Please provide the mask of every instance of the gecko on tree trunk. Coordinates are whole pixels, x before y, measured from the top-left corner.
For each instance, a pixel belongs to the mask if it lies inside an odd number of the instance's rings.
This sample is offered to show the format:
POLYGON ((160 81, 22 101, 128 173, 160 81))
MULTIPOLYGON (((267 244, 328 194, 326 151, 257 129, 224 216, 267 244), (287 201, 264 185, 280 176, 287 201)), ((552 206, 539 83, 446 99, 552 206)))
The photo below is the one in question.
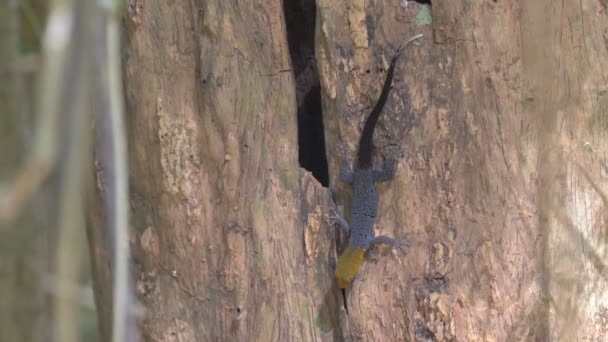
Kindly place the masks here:
POLYGON ((339 258, 335 274, 340 288, 346 288, 359 271, 364 259, 364 253, 373 245, 383 243, 395 247, 399 246, 399 241, 387 236, 375 236, 374 227, 378 206, 378 194, 375 188, 375 183, 389 180, 393 178, 396 159, 392 157, 387 158, 382 170, 375 170, 372 164, 373 134, 376 124, 388 97, 393 77, 395 66, 402 48, 423 36, 419 34, 406 41, 398 47, 393 57, 379 98, 367 119, 362 132, 359 143, 359 148, 355 170, 351 170, 348 163, 344 163, 340 176, 340 180, 353 185, 353 196, 350 226, 339 214, 335 213, 335 218, 344 231, 349 237, 347 247, 339 258))

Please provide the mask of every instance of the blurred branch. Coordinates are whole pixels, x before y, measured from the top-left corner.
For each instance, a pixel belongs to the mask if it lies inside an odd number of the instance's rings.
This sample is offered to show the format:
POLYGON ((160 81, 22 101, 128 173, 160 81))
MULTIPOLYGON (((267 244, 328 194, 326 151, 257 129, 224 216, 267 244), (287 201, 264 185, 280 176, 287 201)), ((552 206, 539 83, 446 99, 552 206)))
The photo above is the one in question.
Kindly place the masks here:
POLYGON ((0 222, 13 219, 27 201, 46 179, 53 168, 57 159, 58 141, 57 134, 60 118, 60 108, 62 101, 62 97, 67 95, 62 85, 67 85, 65 78, 65 70, 68 66, 68 51, 74 20, 74 11, 71 0, 54 0, 50 5, 48 22, 44 37, 42 52, 42 64, 37 99, 37 114, 36 141, 28 162, 22 171, 17 174, 17 179, 4 194, 0 194, 0 222))
POLYGON ((34 35, 36 39, 40 39, 42 32, 40 21, 36 15, 29 1, 20 1, 20 7, 24 17, 34 35))
POLYGON ((98 80, 108 80, 100 85, 99 98, 108 102, 100 105, 103 110, 99 119, 98 134, 103 166, 108 172, 104 173, 105 179, 103 183, 107 185, 106 204, 109 228, 110 245, 113 252, 114 288, 113 307, 113 323, 112 338, 114 342, 135 340, 136 329, 133 311, 128 309, 134 306, 135 301, 131 289, 128 271, 129 256, 128 215, 128 181, 127 152, 124 119, 123 93, 121 76, 122 72, 120 48, 120 20, 121 1, 99 1, 105 12, 105 41, 99 57, 104 72, 107 77, 99 77, 98 80))
MULTIPOLYGON (((93 47, 90 26, 93 17, 94 5, 89 2, 81 2, 75 5, 72 18, 71 32, 72 36, 69 53, 69 63, 62 65, 66 67, 65 78, 65 93, 70 99, 65 101, 66 107, 66 120, 68 128, 66 155, 62 167, 61 183, 59 200, 58 241, 56 260, 58 285, 60 289, 69 287, 77 278, 80 262, 85 245, 84 234, 84 210, 82 197, 83 181, 83 174, 89 158, 90 134, 87 127, 90 123, 91 115, 90 97, 91 93, 90 85, 91 81, 90 73, 92 66, 90 53, 93 47)), ((78 341, 78 328, 73 325, 78 319, 77 308, 72 301, 57 296, 54 301, 55 305, 56 328, 55 335, 56 341, 78 341)), ((44 155, 53 155, 57 152, 48 150, 38 150, 44 155)), ((50 36, 47 31, 45 38, 50 36)))
POLYGON ((81 307, 92 310, 96 310, 93 291, 91 286, 82 286, 75 282, 71 282, 63 280, 61 282, 58 277, 50 273, 45 273, 43 281, 44 291, 50 295, 64 300, 68 300, 79 305, 81 307))
MULTIPOLYGON (((120 1, 78 2, 71 0, 55 0, 50 3, 48 22, 43 37, 37 103, 37 122, 34 146, 25 165, 5 193, 0 194, 0 222, 13 219, 54 170, 62 147, 61 153, 58 225, 58 233, 55 264, 54 293, 69 293, 77 279, 79 266, 84 246, 83 230, 84 224, 82 195, 83 173, 89 157, 90 136, 88 128, 91 118, 91 88, 92 52, 94 47, 99 47, 99 73, 94 79, 99 81, 99 98, 107 103, 101 105, 102 110, 99 118, 100 138, 103 151, 103 165, 107 170, 107 200, 108 234, 112 240, 110 246, 113 251, 114 293, 113 341, 132 340, 135 335, 134 311, 129 309, 135 301, 131 289, 128 271, 129 256, 128 233, 128 177, 120 55, 120 1), (97 32, 102 32, 103 39, 95 40, 97 32), (100 14, 98 4, 106 11, 100 14)), ((78 340, 78 330, 74 325, 78 317, 73 298, 57 295, 53 300, 56 325, 54 340, 68 342, 78 340)), ((22 8, 26 17, 33 12, 27 6, 22 8)), ((7 69, 19 69, 16 59, 7 69)), ((36 23, 30 15, 30 25, 36 30, 36 23)))

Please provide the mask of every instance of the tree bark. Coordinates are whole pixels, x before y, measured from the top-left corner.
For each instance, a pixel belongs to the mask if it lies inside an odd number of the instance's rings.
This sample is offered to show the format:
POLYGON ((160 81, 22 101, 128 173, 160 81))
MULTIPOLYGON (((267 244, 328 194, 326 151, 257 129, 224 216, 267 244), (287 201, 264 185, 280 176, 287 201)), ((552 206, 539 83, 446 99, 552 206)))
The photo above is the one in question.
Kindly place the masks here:
MULTIPOLYGON (((325 223, 324 213, 329 206, 330 193, 298 167, 294 82, 291 74, 281 2, 275 1, 229 1, 168 3, 163 1, 137 2, 127 16, 125 51, 125 82, 130 143, 131 218, 134 279, 139 298, 147 310, 141 325, 143 338, 150 341, 279 340, 334 338, 337 318, 339 292, 333 290, 332 267, 334 263, 333 232, 325 223)), ((90 236, 97 275, 98 304, 107 330, 109 326, 110 276, 107 267, 108 256, 104 249, 103 217, 97 205, 90 236)))
MULTIPOLYGON (((325 222, 332 194, 298 166, 295 87, 289 59, 281 1, 192 1, 188 2, 134 1, 125 19, 125 89, 129 116, 132 268, 138 296, 146 310, 140 325, 144 338, 151 341, 272 340, 553 340, 600 339, 607 337, 602 321, 608 317, 603 242, 606 234, 602 180, 606 163, 607 58, 608 24, 604 2, 567 0, 560 2, 434 1, 432 26, 415 19, 422 5, 389 0, 317 0, 316 58, 320 77, 331 189, 342 212, 349 213, 350 188, 337 182, 339 144, 354 154, 364 120, 376 100, 393 52, 404 39, 423 32, 422 44, 409 46, 400 57, 391 94, 375 135, 379 167, 384 150, 397 147, 405 152, 393 180, 377 185, 381 203, 375 232, 408 241, 407 253, 383 247, 371 250, 358 276, 342 298, 333 276, 337 251, 336 230, 325 222)), ((109 327, 110 277, 104 245, 103 216, 95 204, 90 233, 96 277, 97 302, 105 328, 109 327)))
POLYGON ((570 1, 501 2, 433 1, 433 25, 416 28, 417 5, 401 8, 397 1, 343 1, 319 0, 318 58, 328 129, 330 176, 338 174, 337 141, 344 141, 354 149, 363 119, 377 98, 390 57, 401 40, 421 31, 426 36, 422 45, 403 52, 390 101, 375 138, 378 148, 396 142, 406 152, 393 181, 380 186, 381 207, 377 226, 382 234, 408 238, 410 248, 406 257, 398 253, 366 263, 348 295, 350 334, 358 339, 393 340, 573 340, 587 338, 605 339, 606 301, 602 242, 597 238, 605 233, 601 182, 606 144, 604 121, 606 96, 606 10, 603 3, 570 1), (594 322, 583 326, 576 322, 594 322))

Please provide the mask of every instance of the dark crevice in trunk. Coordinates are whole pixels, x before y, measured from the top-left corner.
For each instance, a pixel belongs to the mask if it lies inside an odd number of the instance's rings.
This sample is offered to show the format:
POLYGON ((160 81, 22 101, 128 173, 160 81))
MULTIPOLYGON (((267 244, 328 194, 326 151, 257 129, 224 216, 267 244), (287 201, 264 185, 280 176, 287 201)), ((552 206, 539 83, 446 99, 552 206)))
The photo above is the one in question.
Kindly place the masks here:
POLYGON ((288 44, 296 85, 296 92, 297 104, 299 159, 300 166, 311 172, 316 179, 326 188, 329 183, 329 177, 324 134, 319 77, 316 66, 314 41, 315 31, 316 7, 314 0, 284 0, 283 4, 286 23, 288 44))

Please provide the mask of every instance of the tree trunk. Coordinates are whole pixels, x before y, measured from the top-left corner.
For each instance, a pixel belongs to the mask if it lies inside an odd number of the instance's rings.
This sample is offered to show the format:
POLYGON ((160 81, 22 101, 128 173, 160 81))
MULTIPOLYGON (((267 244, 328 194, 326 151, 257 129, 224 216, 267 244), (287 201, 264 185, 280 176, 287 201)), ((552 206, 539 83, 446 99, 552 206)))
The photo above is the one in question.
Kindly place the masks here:
MULTIPOLYGON (((130 132, 131 230, 133 255, 133 271, 137 293, 147 312, 141 326, 143 337, 151 341, 273 340, 316 339, 337 334, 338 291, 333 290, 332 267, 334 263, 333 232, 325 223, 324 214, 329 205, 330 193, 298 166, 294 81, 291 73, 281 1, 231 1, 166 3, 149 1, 131 8, 127 19, 125 57, 125 83, 130 132)), ((93 217, 92 241, 98 276, 98 304, 105 322, 102 326, 109 327, 110 282, 101 215, 97 212, 93 217)))
POLYGON ((343 140, 354 149, 361 123, 378 95, 389 58, 401 40, 418 32, 426 34, 423 45, 404 51, 391 97, 375 139, 378 146, 397 142, 407 154, 400 164, 394 181, 379 186, 381 202, 378 222, 379 232, 408 239, 410 246, 407 256, 397 254, 366 263, 348 296, 350 335, 363 339, 373 336, 377 340, 548 340, 605 339, 606 307, 604 265, 596 253, 604 253, 598 237, 605 235, 601 194, 593 184, 600 184, 606 148, 604 129, 606 94, 606 12, 601 2, 589 2, 583 7, 576 1, 492 2, 434 1, 432 26, 417 27, 419 6, 400 7, 398 1, 320 1, 319 8, 318 60, 327 116, 330 176, 338 173, 337 140, 343 140), (587 140, 593 145, 594 153, 582 147, 587 140), (576 322, 594 322, 582 326, 576 322))
MULTIPOLYGON (((273 1, 135 2, 126 16, 125 81, 129 118, 132 269, 138 296, 146 310, 140 325, 144 338, 151 341, 274 340, 550 340, 605 339, 608 301, 605 297, 605 227, 602 177, 606 171, 606 96, 608 23, 603 1, 563 1, 505 2, 435 1, 432 8, 433 24, 426 25, 422 5, 390 0, 317 0, 316 60, 320 78, 329 168, 329 184, 341 212, 349 213, 350 187, 337 182, 340 144, 354 156, 363 121, 377 99, 391 56, 402 40, 423 32, 422 44, 408 46, 399 59, 390 97, 374 136, 378 167, 384 150, 398 148, 405 152, 393 180, 377 185, 381 201, 375 232, 408 241, 406 253, 384 247, 372 249, 354 282, 342 295, 333 278, 336 256, 345 242, 325 220, 332 194, 298 165, 295 80, 292 76, 282 2, 273 1)), ((109 328, 110 278, 100 206, 95 205, 90 233, 96 277, 97 302, 105 329, 109 328)))

